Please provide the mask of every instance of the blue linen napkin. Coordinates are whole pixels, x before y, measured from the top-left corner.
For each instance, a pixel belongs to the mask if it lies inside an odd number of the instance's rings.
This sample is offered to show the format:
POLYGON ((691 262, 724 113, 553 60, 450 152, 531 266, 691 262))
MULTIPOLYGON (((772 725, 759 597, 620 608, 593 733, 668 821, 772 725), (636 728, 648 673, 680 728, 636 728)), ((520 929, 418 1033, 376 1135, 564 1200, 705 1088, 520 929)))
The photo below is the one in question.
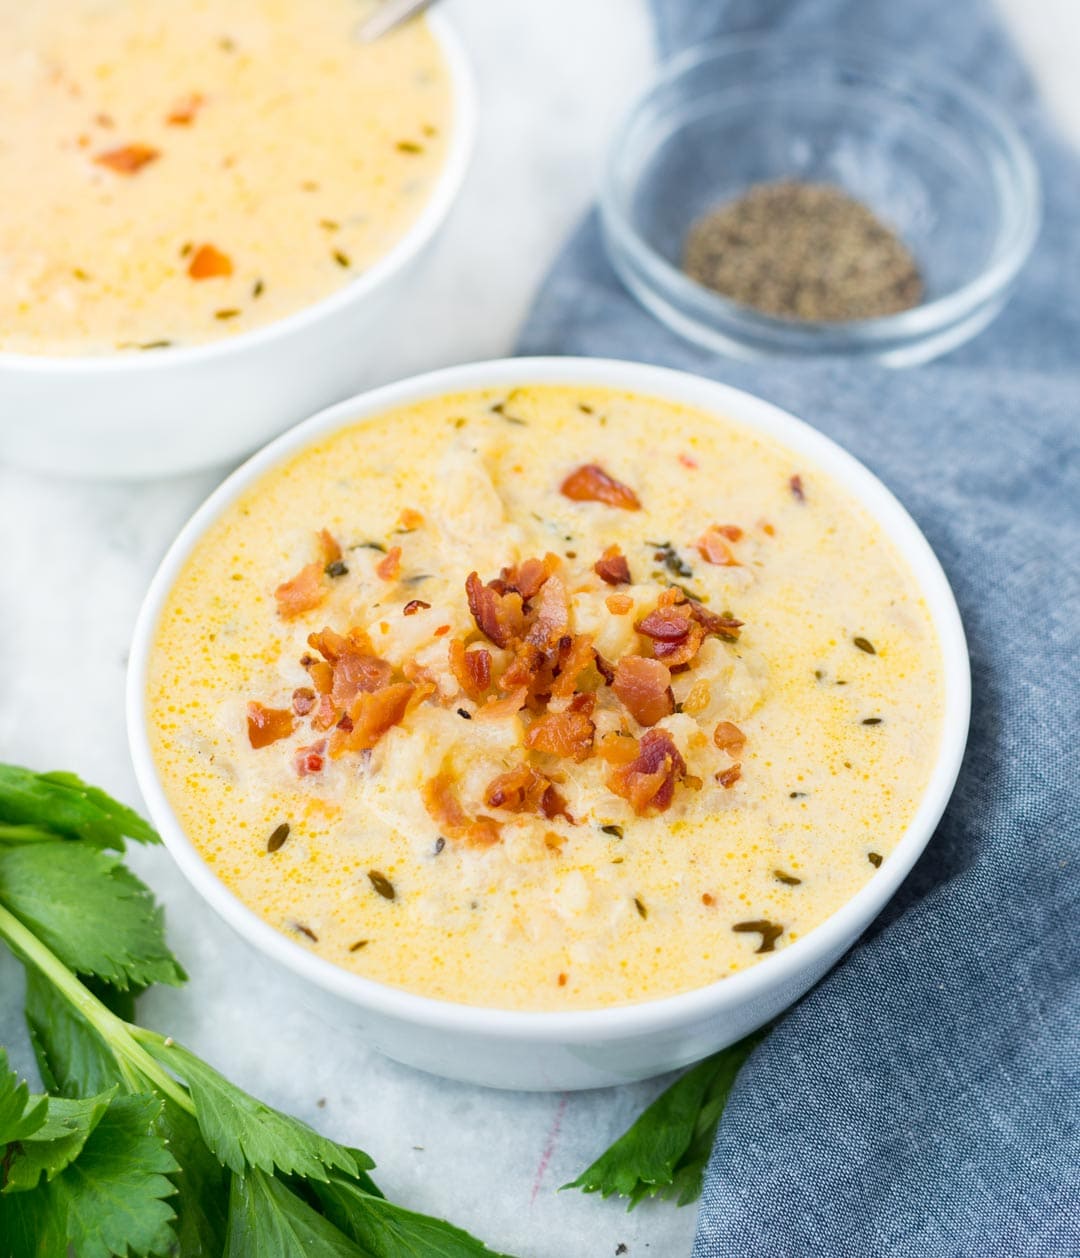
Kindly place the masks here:
POLYGON ((862 34, 947 64, 997 99, 1026 133, 1042 171, 1046 203, 1044 231, 1011 303, 986 333, 937 363, 900 372, 861 363, 733 362, 684 343, 648 316, 622 289, 604 258, 595 214, 573 236, 543 288, 518 348, 524 353, 571 353, 645 360, 686 369, 750 389, 807 419, 865 460, 906 503, 941 558, 960 603, 972 654, 974 705, 969 749, 953 801, 931 845, 889 908, 845 960, 779 1024, 744 1069, 726 1109, 706 1180, 694 1258, 1045 1256, 1080 1255, 1080 990, 1077 840, 1080 829, 1080 729, 1077 722, 1080 601, 1080 162, 1044 122, 1027 74, 982 0, 654 0, 662 53, 723 33, 752 28, 862 34))

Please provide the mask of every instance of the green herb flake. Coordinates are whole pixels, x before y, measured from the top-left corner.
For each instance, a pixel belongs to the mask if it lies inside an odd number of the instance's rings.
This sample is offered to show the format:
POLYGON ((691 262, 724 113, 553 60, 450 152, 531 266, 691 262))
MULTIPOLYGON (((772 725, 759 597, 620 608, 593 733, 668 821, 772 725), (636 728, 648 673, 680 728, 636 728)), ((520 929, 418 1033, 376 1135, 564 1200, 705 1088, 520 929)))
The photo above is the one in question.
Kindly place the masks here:
POLYGON ((333 259, 338 265, 344 269, 348 269, 351 265, 351 260, 347 254, 340 250, 335 250, 332 254, 333 259))
POLYGON ((605 824, 600 827, 601 831, 616 838, 623 839, 623 830, 622 826, 615 824, 605 824))
POLYGON ((289 836, 291 828, 289 822, 281 822, 272 832, 268 839, 266 849, 268 853, 273 853, 279 850, 284 844, 289 836))
POLYGON ((340 560, 335 560, 326 565, 324 571, 327 576, 335 579, 347 575, 349 571, 348 567, 340 560))
POLYGON ((855 636, 852 640, 854 646, 865 653, 872 655, 877 655, 875 647, 867 638, 860 636, 855 636))
POLYGON ((368 872, 369 881, 377 894, 386 899, 393 901, 396 897, 396 892, 393 884, 385 875, 378 871, 372 870, 368 872))
POLYGON ((634 897, 634 904, 639 916, 644 920, 648 918, 648 912, 646 906, 639 897, 634 897))
POLYGON ((876 852, 868 852, 868 859, 875 868, 880 867, 883 862, 883 856, 876 852))
POLYGON ((784 932, 784 927, 765 919, 757 919, 732 925, 732 930, 737 933, 758 933, 761 937, 760 945, 755 951, 756 955, 775 951, 775 942, 784 932))
POLYGON ((682 559, 671 542, 655 542, 646 540, 646 545, 655 548, 654 558, 657 562, 661 562, 674 575, 685 578, 693 578, 694 572, 682 559))
POLYGON ((777 869, 773 871, 774 877, 780 882, 785 885, 792 886, 797 886, 803 884, 801 879, 782 870, 777 869))

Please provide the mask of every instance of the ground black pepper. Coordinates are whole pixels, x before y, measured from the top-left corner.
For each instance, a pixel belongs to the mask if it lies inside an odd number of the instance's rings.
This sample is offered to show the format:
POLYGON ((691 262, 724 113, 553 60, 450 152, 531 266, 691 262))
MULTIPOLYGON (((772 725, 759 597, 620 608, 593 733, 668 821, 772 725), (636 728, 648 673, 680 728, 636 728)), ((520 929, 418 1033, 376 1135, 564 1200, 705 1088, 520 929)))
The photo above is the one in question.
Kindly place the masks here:
POLYGON ((773 315, 795 319, 834 322, 878 317, 914 307, 923 299, 923 283, 914 258, 900 238, 867 207, 835 186, 789 180, 757 184, 737 199, 706 212, 691 227, 685 240, 683 270, 696 281, 741 303, 773 315))

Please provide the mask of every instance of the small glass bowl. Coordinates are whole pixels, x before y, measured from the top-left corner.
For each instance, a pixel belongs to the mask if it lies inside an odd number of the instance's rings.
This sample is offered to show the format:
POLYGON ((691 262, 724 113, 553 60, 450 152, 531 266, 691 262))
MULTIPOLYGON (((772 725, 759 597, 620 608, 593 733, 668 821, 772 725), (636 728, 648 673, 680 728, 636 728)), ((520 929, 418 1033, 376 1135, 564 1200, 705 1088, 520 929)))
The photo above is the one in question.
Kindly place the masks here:
POLYGON ((714 351, 741 357, 847 355, 901 367, 929 360, 958 346, 983 329, 1003 306, 1038 233, 1041 203, 1037 171, 1024 140, 994 105, 947 72, 894 57, 889 49, 864 42, 754 34, 709 42, 675 58, 635 105, 613 144, 600 199, 605 246, 620 278, 642 304, 677 333, 714 351), (690 278, 679 268, 687 229, 714 205, 735 199, 756 182, 790 179, 834 184, 867 205, 905 241, 921 270, 925 291, 922 304, 897 314, 845 322, 804 321, 770 316, 720 295, 690 278))

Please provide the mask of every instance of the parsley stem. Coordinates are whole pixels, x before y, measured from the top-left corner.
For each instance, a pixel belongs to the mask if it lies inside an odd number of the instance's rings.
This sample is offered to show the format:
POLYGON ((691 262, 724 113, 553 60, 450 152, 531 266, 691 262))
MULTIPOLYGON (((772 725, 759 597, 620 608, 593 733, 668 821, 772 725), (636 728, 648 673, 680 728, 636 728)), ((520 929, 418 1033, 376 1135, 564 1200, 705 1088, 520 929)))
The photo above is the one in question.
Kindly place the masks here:
POLYGON ((134 1028, 111 1011, 86 988, 69 968, 16 917, 0 904, 0 935, 20 958, 34 965, 99 1034, 113 1053, 126 1077, 130 1066, 156 1089, 193 1117, 196 1109, 187 1091, 161 1067, 133 1036, 134 1028))

